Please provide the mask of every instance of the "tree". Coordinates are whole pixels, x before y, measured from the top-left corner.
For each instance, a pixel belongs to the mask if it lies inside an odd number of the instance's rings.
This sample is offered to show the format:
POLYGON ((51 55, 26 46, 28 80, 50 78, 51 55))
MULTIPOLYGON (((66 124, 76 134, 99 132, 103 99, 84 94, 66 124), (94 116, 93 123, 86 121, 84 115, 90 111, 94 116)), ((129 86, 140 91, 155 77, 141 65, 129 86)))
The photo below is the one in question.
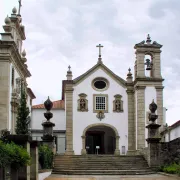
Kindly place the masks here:
POLYGON ((18 109, 17 116, 16 127, 15 132, 16 130, 16 134, 28 134, 28 130, 29 118, 29 114, 30 112, 28 106, 27 108, 26 97, 25 90, 23 86, 21 84, 21 94, 20 103, 18 109))

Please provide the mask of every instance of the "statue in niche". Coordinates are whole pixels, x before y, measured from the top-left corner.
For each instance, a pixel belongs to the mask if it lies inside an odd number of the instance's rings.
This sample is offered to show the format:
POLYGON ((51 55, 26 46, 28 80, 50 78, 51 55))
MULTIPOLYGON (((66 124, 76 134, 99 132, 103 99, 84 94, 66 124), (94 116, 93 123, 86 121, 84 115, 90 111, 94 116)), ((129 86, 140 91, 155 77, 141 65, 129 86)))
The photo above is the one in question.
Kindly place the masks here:
POLYGON ((80 110, 83 111, 84 111, 86 107, 86 103, 85 99, 80 99, 80 110))
POLYGON ((121 101, 119 100, 115 100, 115 111, 120 112, 121 110, 121 101))
POLYGON ((114 98, 115 96, 115 100, 113 102, 113 112, 123 112, 123 101, 121 100, 122 96, 120 95, 115 95, 114 98))
POLYGON ((88 111, 88 100, 86 99, 87 95, 83 93, 79 94, 80 99, 78 99, 78 111, 85 112, 83 111, 88 111))

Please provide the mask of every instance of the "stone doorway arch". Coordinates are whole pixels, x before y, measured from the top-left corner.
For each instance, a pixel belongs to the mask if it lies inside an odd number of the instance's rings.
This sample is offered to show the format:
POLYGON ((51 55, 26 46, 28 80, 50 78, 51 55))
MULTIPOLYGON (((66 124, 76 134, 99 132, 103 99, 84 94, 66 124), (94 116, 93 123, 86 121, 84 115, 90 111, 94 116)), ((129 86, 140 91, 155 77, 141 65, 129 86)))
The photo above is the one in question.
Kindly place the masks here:
POLYGON ((115 148, 114 155, 120 155, 119 145, 119 141, 120 137, 118 132, 116 128, 113 126, 109 124, 103 123, 96 123, 94 124, 88 125, 84 130, 82 136, 81 135, 82 139, 82 147, 81 154, 83 155, 87 154, 86 147, 85 148, 86 144, 86 132, 89 131, 87 130, 91 128, 100 126, 100 127, 102 126, 110 128, 114 131, 115 135, 116 143, 114 144, 116 144, 115 148))

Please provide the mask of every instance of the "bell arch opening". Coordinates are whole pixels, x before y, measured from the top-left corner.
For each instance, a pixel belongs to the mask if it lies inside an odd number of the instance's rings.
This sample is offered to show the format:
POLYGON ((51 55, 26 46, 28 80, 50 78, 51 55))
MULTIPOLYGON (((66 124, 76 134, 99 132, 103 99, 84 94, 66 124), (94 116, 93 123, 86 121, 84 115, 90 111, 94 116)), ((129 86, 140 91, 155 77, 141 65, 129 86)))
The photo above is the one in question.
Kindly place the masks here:
POLYGON ((95 125, 90 125, 84 129, 86 130, 83 131, 82 140, 82 144, 83 148, 81 153, 84 154, 114 154, 118 155, 120 154, 119 147, 119 136, 118 132, 116 128, 110 125, 106 124, 93 124, 95 125))

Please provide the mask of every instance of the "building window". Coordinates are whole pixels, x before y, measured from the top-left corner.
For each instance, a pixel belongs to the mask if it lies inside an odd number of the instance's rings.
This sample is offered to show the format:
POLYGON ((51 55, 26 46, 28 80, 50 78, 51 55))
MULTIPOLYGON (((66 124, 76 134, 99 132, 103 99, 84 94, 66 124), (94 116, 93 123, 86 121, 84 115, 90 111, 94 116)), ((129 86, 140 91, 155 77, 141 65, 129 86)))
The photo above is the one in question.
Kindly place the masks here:
POLYGON ((94 108, 93 108, 95 113, 100 112, 98 111, 108 112, 108 95, 104 95, 100 94, 101 95, 94 95, 93 102, 94 100, 94 108))
POLYGON ((96 110, 106 110, 106 97, 100 97, 96 96, 96 110))
POLYGON ((102 77, 97 77, 99 78, 95 78, 92 82, 92 86, 94 90, 95 89, 97 91, 104 91, 108 89, 109 85, 109 81, 106 79, 102 77))
POLYGON ((14 87, 14 67, 12 67, 11 82, 12 87, 14 87))

